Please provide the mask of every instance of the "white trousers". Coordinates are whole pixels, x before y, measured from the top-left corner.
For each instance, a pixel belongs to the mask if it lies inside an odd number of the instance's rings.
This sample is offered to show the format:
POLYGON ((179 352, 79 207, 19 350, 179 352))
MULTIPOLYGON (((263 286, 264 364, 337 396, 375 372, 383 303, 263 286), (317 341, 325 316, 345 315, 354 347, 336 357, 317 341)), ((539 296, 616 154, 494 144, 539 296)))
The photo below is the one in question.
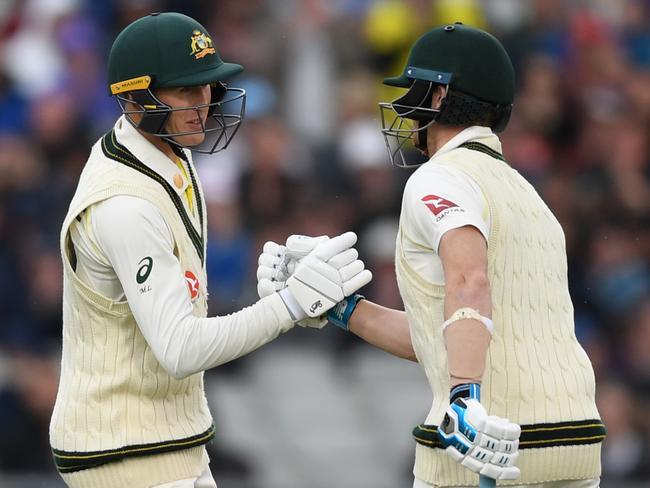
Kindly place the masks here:
MULTIPOLYGON (((599 488, 600 484, 600 478, 596 478, 594 479, 576 480, 551 482, 534 484, 509 486, 508 488, 599 488)), ((442 487, 429 484, 416 478, 412 488, 442 488, 442 487)), ((472 488, 471 486, 466 488, 472 488)))
POLYGON ((212 476, 209 465, 199 477, 197 477, 184 479, 162 484, 151 487, 153 488, 217 488, 216 483, 212 476))

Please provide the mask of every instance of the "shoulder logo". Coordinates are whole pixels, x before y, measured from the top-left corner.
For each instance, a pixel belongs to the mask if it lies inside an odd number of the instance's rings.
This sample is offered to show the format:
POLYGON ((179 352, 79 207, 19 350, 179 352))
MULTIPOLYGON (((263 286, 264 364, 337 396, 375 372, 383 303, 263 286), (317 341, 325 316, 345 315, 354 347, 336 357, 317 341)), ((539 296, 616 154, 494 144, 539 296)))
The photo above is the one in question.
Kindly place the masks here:
POLYGON ((210 37, 206 34, 198 30, 194 30, 191 37, 191 50, 190 55, 194 55, 196 59, 200 59, 204 57, 209 54, 215 54, 215 49, 212 45, 212 41, 210 37))
POLYGON ((457 207, 457 205, 449 200, 443 198, 436 195, 427 195, 421 199, 430 211, 436 216, 440 213, 450 208, 457 207))
POLYGON ((198 296, 200 287, 200 283, 196 277, 192 272, 188 270, 184 274, 190 295, 191 300, 194 301, 198 296))
POLYGON ((144 283, 148 278, 152 270, 153 264, 153 259, 150 257, 145 257, 138 263, 140 266, 137 272, 136 276, 136 280, 138 284, 144 283))

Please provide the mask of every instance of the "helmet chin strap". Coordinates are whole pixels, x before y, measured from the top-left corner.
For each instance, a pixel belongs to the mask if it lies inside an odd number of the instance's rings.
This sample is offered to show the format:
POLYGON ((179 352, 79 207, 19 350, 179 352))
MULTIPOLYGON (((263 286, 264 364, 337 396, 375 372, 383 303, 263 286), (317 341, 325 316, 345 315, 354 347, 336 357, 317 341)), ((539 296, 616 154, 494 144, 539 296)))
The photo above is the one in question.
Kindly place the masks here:
POLYGON ((417 128, 414 134, 414 147, 422 152, 426 157, 430 157, 428 149, 427 138, 428 127, 429 123, 424 129, 420 129, 420 122, 416 120, 417 128), (424 138, 422 138, 422 134, 424 131, 424 138))
POLYGON ((414 147, 423 153, 427 158, 430 157, 427 140, 428 130, 432 123, 436 123, 437 119, 440 115, 440 107, 443 101, 447 96, 449 89, 449 85, 443 85, 443 91, 438 108, 436 109, 431 108, 436 83, 419 80, 416 80, 410 91, 398 100, 411 104, 417 107, 410 118, 415 121, 417 127, 414 133, 413 139, 414 147), (418 110, 426 107, 438 111, 435 116, 418 110), (424 121, 424 127, 421 126, 424 121))

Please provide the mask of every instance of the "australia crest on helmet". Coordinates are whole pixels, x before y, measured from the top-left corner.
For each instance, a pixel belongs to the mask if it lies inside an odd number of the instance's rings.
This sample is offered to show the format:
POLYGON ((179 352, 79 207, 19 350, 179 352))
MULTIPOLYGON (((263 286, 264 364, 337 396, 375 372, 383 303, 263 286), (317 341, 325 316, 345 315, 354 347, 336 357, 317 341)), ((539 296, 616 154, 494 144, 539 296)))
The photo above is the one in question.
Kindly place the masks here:
POLYGON ((194 55, 196 59, 200 59, 204 57, 209 54, 215 54, 215 49, 213 46, 212 39, 206 34, 198 30, 193 30, 191 38, 191 51, 190 55, 194 55))

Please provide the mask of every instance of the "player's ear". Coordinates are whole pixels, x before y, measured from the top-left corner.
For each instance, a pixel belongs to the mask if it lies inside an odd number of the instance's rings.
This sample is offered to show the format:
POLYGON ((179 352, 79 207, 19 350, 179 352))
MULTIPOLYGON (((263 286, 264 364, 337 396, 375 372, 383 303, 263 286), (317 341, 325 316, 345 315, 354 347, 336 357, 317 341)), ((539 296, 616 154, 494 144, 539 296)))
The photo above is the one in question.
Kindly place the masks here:
POLYGON ((441 108, 442 101, 445 97, 447 93, 448 88, 446 86, 438 84, 434 84, 433 87, 431 101, 431 108, 437 110, 441 108))

